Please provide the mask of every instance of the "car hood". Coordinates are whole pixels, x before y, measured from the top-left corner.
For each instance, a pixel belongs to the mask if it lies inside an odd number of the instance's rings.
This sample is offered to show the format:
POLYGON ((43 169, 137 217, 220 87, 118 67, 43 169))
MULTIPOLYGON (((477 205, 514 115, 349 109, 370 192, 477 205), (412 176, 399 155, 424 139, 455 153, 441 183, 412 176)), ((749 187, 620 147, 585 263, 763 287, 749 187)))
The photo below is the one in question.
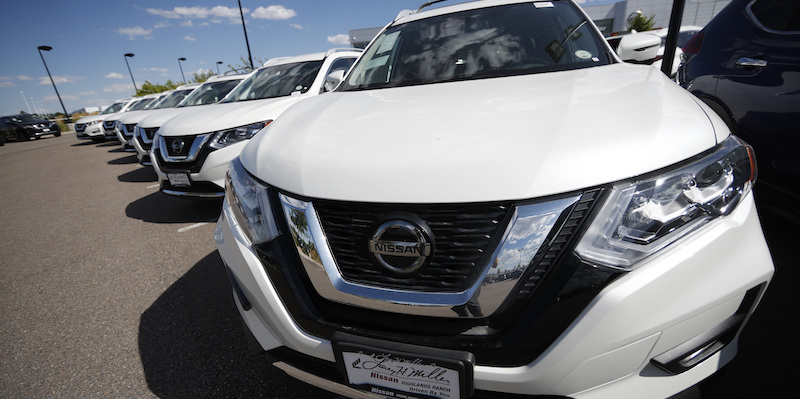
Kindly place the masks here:
POLYGON ((119 121, 124 124, 133 124, 137 123, 151 113, 156 111, 154 110, 138 110, 136 111, 132 111, 121 113, 115 120, 119 121))
POLYGON ((579 190, 640 175, 674 164, 713 147, 727 132, 715 133, 715 125, 692 96, 654 68, 625 64, 560 72, 356 92, 335 92, 299 103, 254 137, 240 155, 245 168, 260 179, 283 190, 309 197, 356 201, 417 203, 440 202, 470 202, 534 198, 579 190))
POLYGON ((246 125, 276 118, 291 105, 307 96, 287 96, 278 98, 214 104, 182 113, 164 122, 159 131, 161 136, 180 136, 200 134, 222 130, 246 125))
MULTIPOLYGON (((198 111, 204 108, 206 105, 197 105, 199 106, 185 107, 169 108, 154 110, 143 117, 138 123, 139 126, 143 128, 157 128, 163 125, 168 120, 185 113, 189 113, 193 111, 198 111)), ((207 104, 210 105, 214 104, 207 104)))
POLYGON ((74 123, 78 124, 86 124, 93 121, 98 120, 104 120, 107 115, 95 114, 96 115, 91 115, 81 118, 74 123))

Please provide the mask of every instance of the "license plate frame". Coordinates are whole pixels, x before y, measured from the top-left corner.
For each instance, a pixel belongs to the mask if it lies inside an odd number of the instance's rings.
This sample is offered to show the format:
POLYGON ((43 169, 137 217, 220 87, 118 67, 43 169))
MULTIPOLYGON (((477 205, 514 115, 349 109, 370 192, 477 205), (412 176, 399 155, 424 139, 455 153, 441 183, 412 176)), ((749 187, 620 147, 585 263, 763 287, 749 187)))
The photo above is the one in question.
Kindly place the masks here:
POLYGON ((191 187, 191 180, 188 173, 182 172, 168 172, 167 177, 170 185, 177 187, 191 187))
POLYGON ((471 353, 377 340, 344 333, 336 332, 332 339, 337 366, 347 382, 351 387, 365 392, 403 399, 465 399, 473 394, 474 357, 471 353))

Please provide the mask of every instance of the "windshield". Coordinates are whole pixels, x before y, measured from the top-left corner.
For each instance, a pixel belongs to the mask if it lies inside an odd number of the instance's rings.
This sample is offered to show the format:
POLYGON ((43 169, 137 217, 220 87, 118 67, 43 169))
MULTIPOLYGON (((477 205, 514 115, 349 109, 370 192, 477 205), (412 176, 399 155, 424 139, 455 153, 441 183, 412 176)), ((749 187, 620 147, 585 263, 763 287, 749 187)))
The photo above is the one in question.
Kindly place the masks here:
POLYGON ((35 115, 29 114, 19 114, 21 115, 16 115, 11 117, 12 119, 13 120, 19 123, 38 123, 45 122, 45 120, 35 115))
POLYGON ((222 101, 226 103, 230 102, 252 100, 272 98, 304 93, 308 91, 322 65, 323 60, 278 65, 262 68, 246 79, 222 101))
POLYGON ((175 107, 189 95, 195 89, 193 88, 189 89, 179 90, 174 91, 161 99, 158 103, 155 104, 148 109, 156 109, 171 108, 175 107))
POLYGON ((101 112, 100 114, 110 114, 119 112, 124 106, 127 102, 119 102, 113 104, 101 112))
POLYGON ((202 85, 185 98, 179 107, 192 106, 216 103, 223 99, 232 89, 241 82, 241 79, 233 79, 235 80, 230 80, 208 83, 202 85))
POLYGON ((515 4, 470 10, 414 21, 388 28, 371 44, 342 85, 341 90, 357 90, 434 83, 470 79, 517 75, 607 65, 611 61, 602 40, 571 3, 553 1, 515 4))
POLYGON ((142 110, 146 108, 149 104, 156 100, 156 99, 157 98, 154 97, 150 98, 146 98, 138 101, 128 108, 128 111, 142 110))

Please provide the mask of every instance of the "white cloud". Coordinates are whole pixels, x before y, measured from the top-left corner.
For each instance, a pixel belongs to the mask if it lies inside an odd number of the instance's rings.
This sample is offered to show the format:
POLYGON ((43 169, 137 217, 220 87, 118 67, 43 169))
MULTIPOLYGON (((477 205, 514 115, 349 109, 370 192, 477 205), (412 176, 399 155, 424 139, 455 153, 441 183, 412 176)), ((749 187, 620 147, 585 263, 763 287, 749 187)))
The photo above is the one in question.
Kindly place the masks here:
POLYGON ((183 39, 189 41, 196 41, 196 38, 195 38, 190 35, 186 35, 188 36, 184 36, 183 39))
POLYGON ((128 35, 129 39, 133 40, 137 37, 151 38, 152 29, 145 29, 140 26, 125 28, 120 28, 114 31, 115 32, 122 35, 128 35))
POLYGON ((349 36, 346 34, 338 34, 340 35, 331 36, 327 36, 327 41, 330 43, 338 45, 342 45, 349 44, 349 36))
POLYGON ((21 81, 27 81, 34 80, 34 78, 28 75, 18 75, 17 78, 18 79, 21 81))
POLYGON ((160 72, 164 73, 169 72, 169 70, 165 68, 152 67, 150 68, 143 68, 139 70, 143 71, 156 72, 160 72))
MULTIPOLYGON (((148 13, 170 19, 182 19, 186 20, 197 19, 209 19, 221 22, 221 19, 235 19, 240 17, 239 9, 222 6, 217 6, 210 8, 198 6, 192 7, 175 7, 171 10, 150 8, 146 9, 148 13)), ((249 12, 249 9, 243 8, 241 12, 245 13, 249 12)))
POLYGON ((17 86, 12 82, 8 81, 3 81, 1 82, 0 83, 0 88, 5 88, 17 86))
POLYGON ((125 78, 122 74, 114 72, 111 72, 105 76, 105 78, 112 79, 123 79, 125 78))
POLYGON ((287 9, 281 5, 273 5, 266 7, 258 7, 250 16, 257 19, 278 20, 286 20, 296 16, 297 15, 295 11, 291 9, 287 9))
POLYGON ((119 84, 115 84, 109 85, 104 87, 103 92, 110 93, 132 92, 133 87, 131 84, 127 84, 117 83, 119 84))
MULTIPOLYGON (((68 76, 53 76, 52 79, 56 84, 65 84, 74 83, 84 79, 86 79, 82 77, 68 76)), ((51 85, 52 83, 49 76, 44 76, 39 78, 39 85, 51 85)))
POLYGON ((298 24, 290 24, 290 26, 296 29, 300 30, 304 29, 302 25, 298 24))

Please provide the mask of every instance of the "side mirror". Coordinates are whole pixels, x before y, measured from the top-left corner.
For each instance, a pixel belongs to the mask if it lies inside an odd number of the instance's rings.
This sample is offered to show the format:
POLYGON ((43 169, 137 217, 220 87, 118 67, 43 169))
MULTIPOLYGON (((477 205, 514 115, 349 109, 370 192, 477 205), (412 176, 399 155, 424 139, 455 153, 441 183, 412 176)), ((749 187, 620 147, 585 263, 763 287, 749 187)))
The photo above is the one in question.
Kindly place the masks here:
POLYGON ((330 73, 326 77, 324 82, 323 87, 324 92, 329 92, 334 90, 344 79, 345 70, 341 69, 330 73))
POLYGON ((630 35, 624 36, 620 41, 617 51, 618 56, 625 62, 642 63, 652 62, 656 58, 661 42, 660 37, 647 33, 636 33, 630 35))

